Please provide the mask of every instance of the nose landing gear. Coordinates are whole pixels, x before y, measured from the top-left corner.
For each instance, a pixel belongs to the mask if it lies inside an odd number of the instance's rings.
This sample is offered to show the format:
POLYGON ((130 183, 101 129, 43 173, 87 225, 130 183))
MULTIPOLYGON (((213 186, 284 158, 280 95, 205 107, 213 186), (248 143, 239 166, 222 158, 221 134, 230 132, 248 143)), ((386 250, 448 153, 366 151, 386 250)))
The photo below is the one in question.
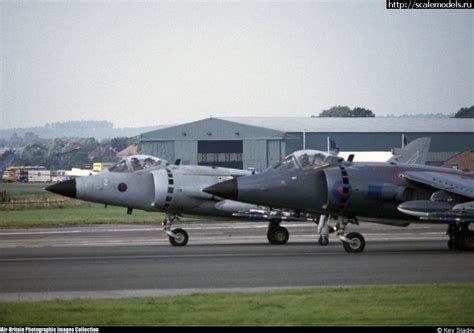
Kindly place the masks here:
POLYGON ((172 222, 178 217, 174 214, 166 214, 165 219, 162 223, 163 226, 166 233, 169 237, 170 244, 173 246, 183 246, 187 245, 189 238, 188 234, 187 233, 184 229, 176 228, 178 229, 171 229, 172 225, 172 222))

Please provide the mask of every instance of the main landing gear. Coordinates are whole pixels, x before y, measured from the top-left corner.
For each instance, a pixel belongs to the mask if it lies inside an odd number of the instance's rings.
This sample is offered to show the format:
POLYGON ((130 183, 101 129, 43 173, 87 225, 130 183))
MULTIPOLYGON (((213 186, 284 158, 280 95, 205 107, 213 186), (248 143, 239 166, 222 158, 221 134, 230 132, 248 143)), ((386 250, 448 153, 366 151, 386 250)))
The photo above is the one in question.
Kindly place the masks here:
POLYGON ((267 238, 270 243, 270 244, 277 245, 282 245, 287 243, 289 239, 289 233, 287 229, 283 227, 280 226, 281 221, 270 221, 269 224, 267 234, 267 238))
POLYGON ((329 224, 329 217, 325 215, 321 215, 319 219, 318 226, 318 232, 320 236, 318 240, 318 243, 323 246, 328 245, 329 241, 329 234, 335 231, 339 237, 342 242, 344 248, 346 252, 351 253, 358 253, 363 251, 365 247, 365 239, 360 233, 356 232, 351 232, 345 235, 345 229, 349 223, 358 224, 357 219, 351 219, 344 217, 338 217, 336 227, 331 227, 329 224))
POLYGON ((173 230, 171 229, 172 225, 172 222, 178 217, 174 214, 166 214, 165 219, 162 223, 163 226, 166 233, 169 237, 170 244, 173 246, 185 246, 188 242, 189 237, 188 236, 187 232, 183 229, 178 228, 173 230))
POLYGON ((468 229, 470 223, 464 223, 462 224, 453 224, 448 226, 447 234, 448 234, 450 238, 448 242, 448 247, 451 249, 455 250, 455 249, 463 251, 474 251, 474 231, 468 229))

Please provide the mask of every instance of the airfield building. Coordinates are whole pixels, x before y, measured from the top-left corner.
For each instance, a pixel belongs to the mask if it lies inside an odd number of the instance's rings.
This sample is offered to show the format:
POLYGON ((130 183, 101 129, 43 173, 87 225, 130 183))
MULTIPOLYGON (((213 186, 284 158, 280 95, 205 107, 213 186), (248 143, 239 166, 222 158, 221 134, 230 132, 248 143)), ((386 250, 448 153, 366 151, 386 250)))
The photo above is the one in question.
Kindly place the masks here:
POLYGON ((309 117, 305 118, 295 117, 231 117, 227 118, 210 118, 140 134, 140 150, 142 154, 154 155, 172 162, 180 158, 182 164, 191 164, 230 167, 243 169, 254 168, 258 170, 264 169, 291 153, 304 148, 327 151, 327 136, 336 142, 341 151, 356 152, 356 162, 358 152, 377 151, 389 151, 393 148, 401 147, 403 138, 409 141, 426 136, 431 137, 431 146, 427 164, 434 165, 441 165, 448 159, 461 152, 474 147, 474 119, 438 118, 329 118, 309 117))

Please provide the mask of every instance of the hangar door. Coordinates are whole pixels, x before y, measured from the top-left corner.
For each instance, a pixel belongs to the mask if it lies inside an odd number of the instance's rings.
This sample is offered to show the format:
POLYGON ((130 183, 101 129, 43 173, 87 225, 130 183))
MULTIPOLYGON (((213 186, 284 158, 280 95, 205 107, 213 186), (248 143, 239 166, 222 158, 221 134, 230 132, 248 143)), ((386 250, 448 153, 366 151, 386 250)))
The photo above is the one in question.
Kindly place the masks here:
POLYGON ((213 166, 233 168, 242 169, 243 167, 242 157, 243 147, 242 140, 234 140, 212 141, 203 140, 198 142, 198 165, 213 166))
POLYGON ((271 166, 280 161, 284 158, 281 153, 281 140, 268 140, 267 143, 267 166, 271 166))

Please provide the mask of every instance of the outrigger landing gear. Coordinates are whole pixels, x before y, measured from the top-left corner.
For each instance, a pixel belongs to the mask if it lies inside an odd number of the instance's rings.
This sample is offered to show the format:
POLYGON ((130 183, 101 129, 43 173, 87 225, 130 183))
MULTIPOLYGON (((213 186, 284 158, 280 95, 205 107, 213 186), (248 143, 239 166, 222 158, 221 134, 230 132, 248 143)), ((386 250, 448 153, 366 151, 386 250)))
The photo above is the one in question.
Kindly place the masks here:
POLYGON ((172 224, 173 221, 177 218, 175 214, 166 214, 165 219, 162 223, 163 226, 166 233, 169 237, 169 240, 172 246, 185 246, 187 243, 189 238, 187 232, 183 229, 178 228, 173 230, 171 230, 172 224))
POLYGON ((358 221, 355 219, 350 219, 339 216, 336 227, 337 229, 337 234, 342 242, 344 248, 346 252, 351 253, 359 253, 363 251, 365 247, 365 239, 360 233, 356 232, 352 232, 346 235, 345 234, 345 230, 348 223, 358 224, 358 221))
POLYGON ((287 243, 289 239, 289 233, 287 229, 283 227, 280 226, 281 221, 271 221, 268 226, 267 237, 267 238, 270 243, 270 244, 277 245, 282 245, 287 243))
POLYGON ((458 224, 452 224, 448 226, 447 234, 448 234, 450 238, 448 242, 448 247, 451 249, 455 249, 463 251, 474 251, 474 231, 469 230, 469 223, 465 223, 460 225, 458 224))

